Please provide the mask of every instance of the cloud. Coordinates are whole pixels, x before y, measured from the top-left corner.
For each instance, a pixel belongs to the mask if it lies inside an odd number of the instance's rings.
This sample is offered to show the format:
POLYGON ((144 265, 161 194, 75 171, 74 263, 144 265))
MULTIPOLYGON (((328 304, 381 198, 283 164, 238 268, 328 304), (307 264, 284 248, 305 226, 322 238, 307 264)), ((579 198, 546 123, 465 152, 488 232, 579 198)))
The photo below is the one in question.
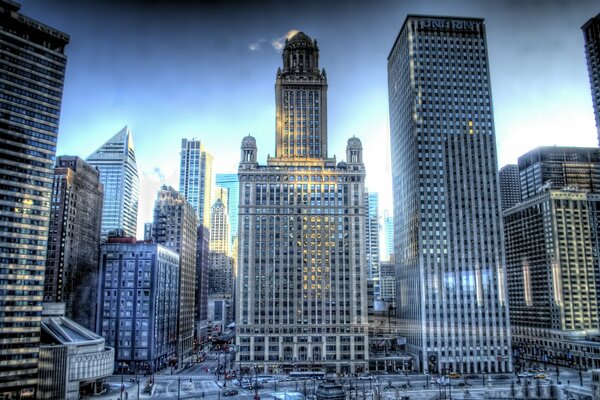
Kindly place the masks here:
POLYGON ((262 43, 266 42, 266 38, 265 40, 264 38, 252 43, 251 42, 248 46, 248 49, 251 51, 257 51, 262 50, 262 43))
POLYGON ((278 51, 280 51, 284 49, 286 39, 289 39, 297 33, 299 32, 298 30, 294 29, 292 29, 282 36, 271 40, 271 44, 274 49, 278 51))

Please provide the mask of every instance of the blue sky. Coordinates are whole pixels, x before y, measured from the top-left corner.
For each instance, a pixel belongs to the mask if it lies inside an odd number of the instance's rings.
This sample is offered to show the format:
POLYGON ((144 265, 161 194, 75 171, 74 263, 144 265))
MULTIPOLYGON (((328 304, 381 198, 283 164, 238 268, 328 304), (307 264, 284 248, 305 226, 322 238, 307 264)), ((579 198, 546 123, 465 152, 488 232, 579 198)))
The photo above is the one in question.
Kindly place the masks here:
POLYGON ((343 159, 346 140, 354 134, 364 142, 368 189, 379 192, 382 208, 391 208, 391 187, 386 58, 407 13, 483 17, 486 21, 499 165, 515 162, 518 156, 538 145, 563 145, 596 146, 597 141, 580 25, 600 12, 598 0, 560 1, 529 0, 485 1, 309 1, 301 2, 269 1, 130 1, 21 0, 21 12, 69 34, 72 42, 67 47, 68 60, 57 154, 87 156, 126 124, 132 129, 142 181, 139 227, 150 220, 156 191, 162 180, 177 188, 180 138, 199 138, 214 156, 216 172, 236 172, 241 139, 249 133, 256 137, 260 161, 274 153, 275 125, 274 80, 282 56, 277 46, 289 30, 298 29, 319 40, 320 65, 326 69, 329 83, 328 104, 329 153, 343 159))

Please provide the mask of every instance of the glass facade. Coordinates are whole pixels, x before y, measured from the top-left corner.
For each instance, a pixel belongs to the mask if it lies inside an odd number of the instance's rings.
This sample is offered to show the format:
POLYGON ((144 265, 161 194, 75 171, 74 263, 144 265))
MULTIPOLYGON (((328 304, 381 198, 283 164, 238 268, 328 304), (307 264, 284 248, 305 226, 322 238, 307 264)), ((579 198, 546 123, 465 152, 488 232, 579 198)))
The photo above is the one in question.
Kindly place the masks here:
POLYGON ((97 168, 100 173, 100 180, 104 187, 104 195, 101 232, 102 238, 106 239, 111 231, 122 229, 127 237, 137 237, 137 226, 139 195, 139 178, 132 135, 130 129, 126 126, 105 143, 86 159, 89 164, 97 168))
POLYGON ((491 93, 484 24, 482 19, 408 15, 388 57, 388 77, 395 228, 394 236, 397 273, 396 307, 409 352, 415 356, 418 369, 429 373, 460 372, 505 372, 511 370, 509 315, 505 289, 506 282, 491 93))
POLYGON ((521 201, 521 190, 518 165, 510 164, 501 168, 498 173, 499 177, 502 212, 512 207, 521 201))
POLYGON ((0 227, 0 315, 0 396, 34 396, 37 384, 40 330, 52 181, 66 62, 64 51, 69 39, 67 35, 21 14, 17 3, 0 1, 0 97, 0 227))
POLYGON ((180 176, 179 191, 193 207, 198 216, 199 223, 210 229, 210 210, 213 203, 215 185, 215 178, 213 170, 213 156, 205 150, 203 146, 199 140, 194 140, 182 139, 180 170, 180 176))

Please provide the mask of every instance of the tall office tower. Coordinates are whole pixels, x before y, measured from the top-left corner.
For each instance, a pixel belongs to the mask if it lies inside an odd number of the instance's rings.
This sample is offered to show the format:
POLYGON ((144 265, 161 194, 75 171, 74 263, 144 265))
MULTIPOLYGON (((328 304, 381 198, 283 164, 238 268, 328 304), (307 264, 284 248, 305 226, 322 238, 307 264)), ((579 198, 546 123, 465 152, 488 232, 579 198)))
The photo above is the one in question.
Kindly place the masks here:
POLYGON ((484 19, 408 15, 388 57, 388 73, 395 225, 394 235, 398 285, 396 292, 397 312, 409 352, 415 356, 418 368, 429 373, 452 371, 470 373, 511 371, 509 315, 506 294, 505 263, 490 82, 484 19))
POLYGON ((593 368, 600 368, 600 343, 589 339, 600 334, 600 312, 598 303, 600 298, 600 257, 597 250, 600 246, 600 194, 571 189, 561 190, 549 190, 528 199, 507 211, 504 218, 509 302, 513 345, 518 366, 526 361, 570 363, 593 368))
POLYGON ((229 219, 225 204, 218 198, 213 205, 211 211, 210 245, 210 251, 215 252, 222 253, 228 256, 231 256, 229 219))
POLYGON ((534 149, 518 158, 518 165, 520 178, 521 196, 523 200, 532 197, 541 192, 543 188, 550 189, 560 189, 569 187, 592 192, 600 193, 600 149, 595 148, 545 146, 534 149))
POLYGON ((361 141, 356 138, 349 138, 346 151, 347 162, 336 163, 335 159, 326 158, 326 82, 324 73, 318 69, 318 49, 315 41, 300 32, 287 41, 283 53, 283 69, 278 69, 276 84, 276 157, 267 159, 267 165, 258 165, 256 141, 250 136, 244 138, 241 145, 238 273, 236 311, 237 340, 240 350, 237 355, 243 370, 255 364, 259 370, 290 371, 294 368, 323 370, 330 372, 357 372, 365 370, 368 366, 366 261, 365 256, 366 218, 364 201, 365 191, 361 141))
POLYGON ((66 61, 64 50, 69 40, 68 35, 19 13, 20 5, 12 1, 0 0, 0 44, 3 54, 0 60, 0 137, 0 190, 2 194, 2 217, 0 221, 0 278, 3 283, 0 292, 0 329, 2 333, 0 349, 0 396, 35 396, 37 376, 41 318, 50 206, 50 198, 66 61))
POLYGON ((383 258, 387 261, 393 260, 394 248, 394 217, 391 215, 389 210, 385 209, 383 213, 383 220, 384 240, 385 250, 383 258))
POLYGON ((210 234, 208 229, 201 224, 197 228, 196 257, 196 279, 195 283, 196 291, 195 319, 196 323, 196 327, 195 331, 197 342, 202 349, 208 337, 207 326, 208 308, 208 288, 209 266, 209 252, 210 234))
POLYGON ((178 360, 180 365, 192 355, 193 347, 195 322, 196 282, 196 255, 198 220, 196 213, 192 207, 178 191, 171 187, 163 185, 159 191, 155 203, 153 229, 155 243, 161 244, 178 254, 180 262, 179 275, 178 341, 178 360))
POLYGON ((177 313, 179 302, 179 255, 159 244, 137 242, 135 238, 117 238, 109 237, 108 242, 101 245, 98 312, 96 332, 106 339, 108 346, 115 348, 115 370, 120 372, 151 373, 166 365, 173 365, 177 352, 177 313))
POLYGON ((184 195, 188 202, 192 205, 198 216, 199 223, 210 228, 210 209, 213 203, 215 186, 215 178, 213 170, 213 156, 205 150, 203 144, 198 140, 194 140, 182 139, 179 192, 184 195))
POLYGON ((238 175, 234 173, 218 173, 216 176, 216 185, 223 187, 228 189, 228 197, 227 208, 229 216, 232 240, 238 236, 238 215, 239 193, 239 186, 238 175))
POLYGON ((97 274, 99 262, 99 250, 103 195, 103 190, 98 171, 80 158, 75 156, 60 156, 56 163, 52 190, 50 222, 44 291, 44 302, 65 303, 65 316, 91 330, 95 329, 97 286, 97 274))
POLYGON ((102 239, 106 239, 110 231, 122 229, 126 236, 136 237, 137 231, 137 225, 139 194, 139 175, 136 160, 132 134, 129 128, 126 126, 106 142, 85 160, 100 171, 100 179, 104 187, 104 199, 102 217, 102 239))
POLYGON ((506 210, 521 202, 521 189, 518 164, 510 164, 501 168, 498 173, 500 188, 501 207, 502 211, 506 210))
POLYGON ((585 23, 581 28, 584 35, 586 55, 593 102, 594 111, 599 143, 600 143, 600 14, 585 23))
POLYGON ((373 280, 374 293, 374 297, 377 301, 381 296, 381 294, 379 282, 380 278, 379 274, 380 270, 379 237, 380 224, 379 223, 379 209, 378 211, 379 200, 378 193, 370 192, 365 193, 366 223, 366 255, 368 279, 373 280))

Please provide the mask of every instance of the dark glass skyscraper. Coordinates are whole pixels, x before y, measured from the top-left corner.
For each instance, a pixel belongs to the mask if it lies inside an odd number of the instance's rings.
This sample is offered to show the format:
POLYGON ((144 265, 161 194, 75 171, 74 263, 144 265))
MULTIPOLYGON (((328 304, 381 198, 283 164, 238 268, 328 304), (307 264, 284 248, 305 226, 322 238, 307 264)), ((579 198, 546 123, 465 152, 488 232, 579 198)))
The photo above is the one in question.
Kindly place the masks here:
POLYGON ((2 55, 0 59, 0 190, 2 203, 0 225, 0 316, 0 396, 34 396, 37 383, 40 331, 52 180, 66 61, 64 51, 69 39, 68 35, 19 13, 20 5, 12 1, 0 0, 0 47, 2 55))
POLYGON ((600 144, 600 13, 596 17, 592 18, 583 25, 581 29, 583 31, 585 43, 585 48, 593 103, 596 125, 598 133, 598 139, 600 144))
POLYGON ((484 19, 409 15, 406 19, 388 57, 388 75, 395 228, 395 252, 397 271, 397 312, 409 352, 415 356, 419 369, 433 374, 451 370, 461 373, 511 371, 509 315, 506 297, 505 259, 497 175, 496 149, 484 19))

